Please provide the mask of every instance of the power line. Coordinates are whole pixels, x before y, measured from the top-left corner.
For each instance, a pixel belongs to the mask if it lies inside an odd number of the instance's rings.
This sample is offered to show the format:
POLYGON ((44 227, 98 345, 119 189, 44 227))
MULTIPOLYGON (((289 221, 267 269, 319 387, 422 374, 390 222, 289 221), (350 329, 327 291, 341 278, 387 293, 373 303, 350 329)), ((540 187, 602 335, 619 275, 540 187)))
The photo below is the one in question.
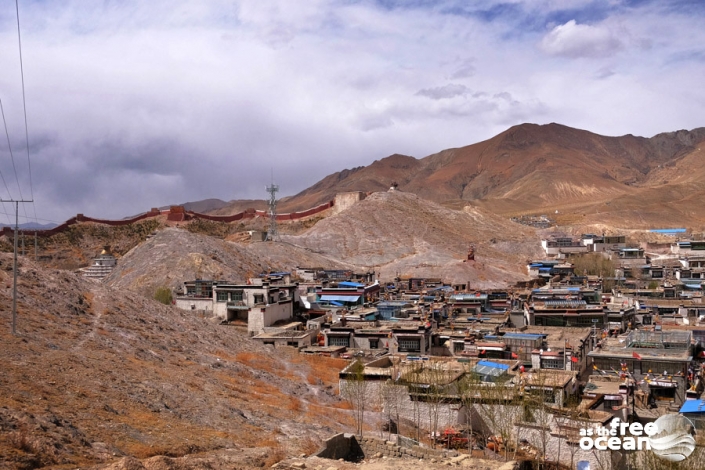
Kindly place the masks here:
MULTIPOLYGON (((34 202, 32 176, 28 134, 27 113, 25 93, 25 85, 23 69, 21 38, 18 0, 16 0, 16 12, 18 36, 19 55, 21 76, 24 117, 25 131, 27 155, 30 187, 30 199, 34 211, 35 221, 37 217, 36 208, 34 202)), ((24 204, 23 207, 26 216, 26 210, 24 204)), ((20 200, 22 196, 20 192, 20 200)))
MULTIPOLYGON (((7 125, 4 113, 4 109, 2 104, 2 100, 0 98, 0 112, 2 116, 5 132, 7 139, 8 146, 14 169, 14 159, 11 147, 11 144, 7 127, 7 125)), ((7 191, 10 199, 12 199, 11 193, 5 179, 0 170, 0 176, 7 191)), ((3 201, 2 203, 3 210, 8 217, 8 223, 12 223, 9 217, 3 201)), ((17 176, 16 171, 15 172, 15 176, 17 176)), ((19 187, 19 181, 18 184, 19 187)))
MULTIPOLYGON (((19 216, 22 218, 29 221, 30 220, 40 221, 45 222, 54 223, 58 225, 64 223, 59 221, 48 219, 36 218, 32 218, 30 219, 29 217, 19 216)), ((13 216, 14 214, 6 212, 0 212, 0 216, 1 215, 13 216)), ((10 224, 12 223, 11 221, 10 224)))

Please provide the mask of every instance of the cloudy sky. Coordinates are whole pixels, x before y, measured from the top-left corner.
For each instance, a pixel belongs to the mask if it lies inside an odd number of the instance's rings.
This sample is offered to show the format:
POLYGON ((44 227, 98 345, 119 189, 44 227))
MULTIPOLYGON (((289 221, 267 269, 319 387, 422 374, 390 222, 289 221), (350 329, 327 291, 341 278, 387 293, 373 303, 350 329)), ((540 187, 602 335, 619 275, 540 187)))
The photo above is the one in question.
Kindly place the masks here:
POLYGON ((0 2, 0 93, 16 170, 15 174, 4 132, 0 133, 0 194, 5 198, 34 197, 36 203, 19 214, 44 221, 62 221, 78 213, 99 217, 121 218, 157 206, 209 198, 231 199, 266 198, 264 188, 273 174, 283 196, 294 194, 333 172, 367 164, 396 152, 420 158, 447 148, 471 144, 491 137, 515 124, 556 122, 606 135, 653 135, 661 132, 705 126, 705 1, 584 0, 300 0, 183 1, 179 0, 19 0, 30 146, 27 159, 14 1, 0 2))

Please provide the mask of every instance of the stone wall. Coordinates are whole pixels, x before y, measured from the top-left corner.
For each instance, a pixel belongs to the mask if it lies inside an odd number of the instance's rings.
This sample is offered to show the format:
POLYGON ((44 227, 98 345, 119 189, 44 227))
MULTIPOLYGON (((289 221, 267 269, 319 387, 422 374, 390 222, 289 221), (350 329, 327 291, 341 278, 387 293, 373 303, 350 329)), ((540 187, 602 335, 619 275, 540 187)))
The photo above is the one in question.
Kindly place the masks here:
POLYGON ((398 445, 393 441, 387 441, 373 437, 358 438, 360 447, 364 454, 365 458, 382 458, 380 457, 397 458, 430 459, 438 459, 436 460, 459 456, 456 451, 440 449, 433 449, 414 445, 410 447, 403 447, 398 445))
POLYGON ((357 460, 358 457, 363 457, 363 453, 354 435, 355 434, 343 433, 335 435, 323 442, 323 446, 316 454, 317 457, 326 458, 336 460, 340 459, 351 460, 357 460))
POLYGON ((315 455, 319 457, 333 459, 344 459, 350 461, 356 461, 361 459, 380 458, 384 457, 393 458, 426 459, 434 459, 438 460, 455 457, 459 455, 455 450, 434 449, 413 445, 409 447, 400 446, 395 442, 372 437, 357 438, 354 434, 342 433, 334 436, 325 441, 322 447, 315 455))
POLYGON ((365 199, 365 193, 359 192, 348 192, 344 193, 340 193, 336 194, 334 201, 332 214, 334 215, 337 214, 351 207, 361 200, 365 199))

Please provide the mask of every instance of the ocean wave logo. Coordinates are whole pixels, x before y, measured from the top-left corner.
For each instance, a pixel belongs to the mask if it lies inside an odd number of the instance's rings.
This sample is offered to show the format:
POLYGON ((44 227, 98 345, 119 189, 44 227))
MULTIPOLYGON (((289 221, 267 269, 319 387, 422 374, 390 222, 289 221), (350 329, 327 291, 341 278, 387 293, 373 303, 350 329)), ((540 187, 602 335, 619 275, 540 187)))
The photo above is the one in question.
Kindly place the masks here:
POLYGON ((693 436, 694 432, 694 426, 688 419, 678 414, 668 414, 660 417, 654 423, 659 432, 649 437, 649 441, 652 452, 662 459, 673 462, 679 462, 684 460, 691 455, 697 445, 693 436))

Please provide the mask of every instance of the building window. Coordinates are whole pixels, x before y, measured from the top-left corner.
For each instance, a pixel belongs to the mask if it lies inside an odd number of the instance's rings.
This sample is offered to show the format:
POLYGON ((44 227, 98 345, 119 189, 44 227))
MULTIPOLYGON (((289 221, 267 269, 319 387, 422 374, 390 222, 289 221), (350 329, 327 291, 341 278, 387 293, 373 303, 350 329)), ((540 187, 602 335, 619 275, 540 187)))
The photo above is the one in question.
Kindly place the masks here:
POLYGON ((650 370, 653 375, 659 376, 663 376, 664 372, 666 373, 666 376, 671 376, 676 374, 681 371, 683 368, 682 364, 660 361, 641 361, 641 370, 642 374, 648 373, 650 370))
POLYGON ((328 345, 331 346, 342 346, 349 347, 350 340, 349 336, 329 336, 328 339, 328 345))
POLYGON ((372 349, 378 349, 379 345, 379 339, 370 339, 369 342, 369 348, 372 349))
POLYGON ((400 352, 420 352, 420 340, 416 339, 400 339, 398 342, 399 348, 398 348, 400 352))
POLYGON ((462 352, 464 350, 465 346, 464 342, 454 342, 453 345, 453 351, 456 353, 462 352))
POLYGON ((237 290, 239 291, 233 291, 231 294, 231 300, 234 301, 242 301, 243 299, 243 291, 241 290, 237 290))
POLYGON ((556 359, 553 358, 549 359, 541 359, 541 368, 544 369, 557 369, 559 370, 564 368, 564 364, 563 359, 556 359))
POLYGON ((622 405, 622 400, 609 400, 605 399, 603 403, 603 409, 606 411, 614 411, 614 410, 622 405))
POLYGON ((582 326, 592 326, 593 324, 599 327, 601 327, 603 323, 603 319, 601 318, 589 317, 582 317, 582 316, 577 318, 576 324, 582 326), (593 320, 598 320, 594 323, 593 320))
POLYGON ((228 293, 223 291, 218 291, 216 295, 217 295, 217 301, 220 302, 226 302, 228 299, 228 293))
POLYGON ((650 391, 654 398, 657 400, 671 401, 675 399, 676 391, 676 387, 651 387, 650 391))
POLYGON ((260 294, 255 294, 254 297, 254 303, 257 304, 263 304, 264 302, 264 295, 260 294))

